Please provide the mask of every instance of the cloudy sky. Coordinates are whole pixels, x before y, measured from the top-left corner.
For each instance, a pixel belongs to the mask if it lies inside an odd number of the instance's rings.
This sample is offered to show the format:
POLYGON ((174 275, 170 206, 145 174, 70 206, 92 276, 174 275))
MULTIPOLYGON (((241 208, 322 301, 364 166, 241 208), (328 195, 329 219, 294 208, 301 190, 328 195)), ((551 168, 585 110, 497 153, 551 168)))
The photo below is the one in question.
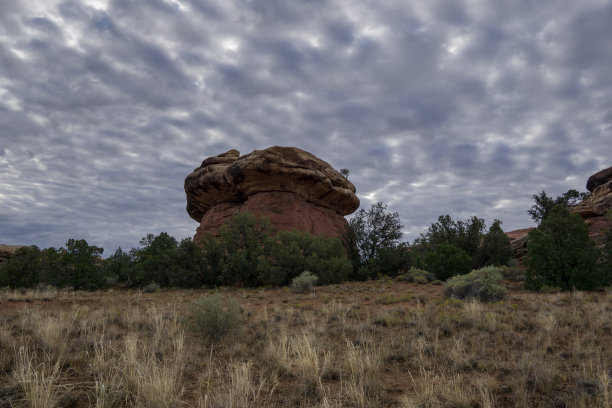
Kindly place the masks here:
POLYGON ((583 191, 588 176, 612 164, 612 3, 608 0, 515 0, 509 1, 449 0, 64 0, 0 0, 0 243, 63 247, 68 238, 85 238, 91 244, 105 247, 107 257, 119 246, 133 248, 145 234, 166 231, 179 239, 193 235, 197 225, 186 213, 183 180, 204 158, 235 148, 243 154, 274 145, 297 146, 331 163, 336 168, 348 168, 364 208, 379 200, 401 216, 406 240, 411 241, 443 213, 461 219, 477 214, 488 222, 500 218, 506 231, 533 225, 526 211, 532 204, 531 195, 542 190, 557 196, 572 187, 583 191))

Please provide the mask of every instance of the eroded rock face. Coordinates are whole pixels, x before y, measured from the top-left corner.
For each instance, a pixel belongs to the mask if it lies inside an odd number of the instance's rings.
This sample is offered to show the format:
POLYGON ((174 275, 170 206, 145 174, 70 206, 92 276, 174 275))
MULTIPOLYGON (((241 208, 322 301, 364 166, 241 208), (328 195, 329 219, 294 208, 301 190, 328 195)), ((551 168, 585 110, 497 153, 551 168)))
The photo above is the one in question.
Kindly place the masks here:
POLYGON ((256 150, 249 154, 241 156, 238 151, 232 150, 220 155, 208 158, 185 179, 185 190, 187 197, 187 211, 192 218, 200 223, 195 238, 196 241, 207 232, 216 234, 220 226, 239 210, 246 210, 256 215, 268 216, 276 231, 296 229, 317 235, 322 234, 331 237, 339 236, 347 223, 344 217, 357 209, 359 204, 354 185, 327 163, 313 155, 298 148, 274 146, 263 150, 256 150))
POLYGON ((523 258, 527 253, 528 233, 535 228, 531 227, 529 228, 520 229, 507 232, 506 233, 511 242, 510 243, 511 247, 513 250, 516 258, 523 258))
POLYGON ((570 209, 571 212, 578 214, 583 218, 589 227, 589 233, 590 237, 596 240, 602 239, 606 231, 612 227, 612 220, 607 214, 612 208, 612 166, 593 175, 588 179, 586 188, 591 192, 591 196, 578 205, 570 209))
POLYGON ((20 245, 10 245, 0 244, 0 263, 11 258, 14 253, 20 248, 24 246, 20 245))

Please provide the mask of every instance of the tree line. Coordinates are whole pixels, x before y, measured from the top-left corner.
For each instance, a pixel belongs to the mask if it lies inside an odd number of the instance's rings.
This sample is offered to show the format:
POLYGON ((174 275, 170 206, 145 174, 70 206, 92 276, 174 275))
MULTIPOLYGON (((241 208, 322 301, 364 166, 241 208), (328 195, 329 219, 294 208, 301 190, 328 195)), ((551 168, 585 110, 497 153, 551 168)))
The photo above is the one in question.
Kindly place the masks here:
MULTIPOLYGON (((20 248, 11 259, 0 265, 0 287, 32 287, 43 285, 91 290, 117 285, 128 287, 171 287, 194 288, 228 285, 253 286, 288 284, 306 270, 316 276, 318 284, 338 283, 349 280, 364 280, 387 276, 395 277, 412 269, 425 270, 441 281, 487 266, 502 266, 513 262, 513 253, 509 239, 503 231, 501 221, 496 220, 487 228, 484 220, 475 216, 464 220, 442 215, 411 244, 401 241, 403 227, 397 213, 388 212, 384 204, 379 202, 355 213, 341 238, 328 238, 294 230, 273 234, 271 224, 267 218, 239 212, 221 227, 217 236, 207 235, 198 244, 189 238, 178 241, 164 231, 158 235, 149 234, 140 240, 139 247, 126 251, 119 248, 106 259, 101 258, 104 249, 90 245, 84 240, 68 239, 65 248, 40 249, 34 246, 20 248)), ((530 289, 553 287, 563 290, 580 289, 594 289, 612 284, 612 232, 608 232, 605 242, 598 245, 588 238, 588 227, 579 216, 570 213, 567 208, 585 195, 571 190, 560 197, 550 198, 543 192, 534 196, 535 204, 528 212, 540 225, 529 234, 528 254, 525 260, 525 286, 530 289)))

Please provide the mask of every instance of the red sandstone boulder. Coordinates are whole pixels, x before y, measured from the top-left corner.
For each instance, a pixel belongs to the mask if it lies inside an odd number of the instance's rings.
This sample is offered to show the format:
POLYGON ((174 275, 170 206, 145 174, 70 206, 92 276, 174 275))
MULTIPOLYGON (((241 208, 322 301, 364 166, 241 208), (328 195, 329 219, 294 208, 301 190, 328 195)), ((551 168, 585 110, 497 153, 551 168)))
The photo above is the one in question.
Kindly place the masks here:
POLYGON ((258 216, 263 215, 268 217, 276 231, 296 229, 309 232, 315 235, 323 234, 329 237, 335 237, 341 234, 346 224, 345 216, 355 211, 359 206, 354 185, 327 163, 313 155, 298 148, 274 146, 263 150, 256 150, 242 157, 236 149, 205 159, 185 180, 185 190, 187 197, 187 213, 200 224, 193 239, 197 240, 208 232, 216 235, 220 226, 239 210, 246 210, 258 216))
POLYGON ((0 263, 11 258, 14 253, 20 248, 24 246, 20 245, 10 245, 0 244, 0 263))
POLYGON ((591 191, 591 195, 578 205, 570 209, 571 212, 578 214, 583 218, 589 227, 589 233, 590 237, 596 240, 602 239, 606 231, 612 227, 612 220, 608 214, 612 208, 612 166, 591 176, 587 182, 587 189, 591 191))
POLYGON ((506 232, 506 234, 510 240, 510 244, 514 252, 516 258, 520 258, 524 257, 527 253, 527 249, 528 235, 530 231, 534 229, 533 227, 521 229, 506 232))

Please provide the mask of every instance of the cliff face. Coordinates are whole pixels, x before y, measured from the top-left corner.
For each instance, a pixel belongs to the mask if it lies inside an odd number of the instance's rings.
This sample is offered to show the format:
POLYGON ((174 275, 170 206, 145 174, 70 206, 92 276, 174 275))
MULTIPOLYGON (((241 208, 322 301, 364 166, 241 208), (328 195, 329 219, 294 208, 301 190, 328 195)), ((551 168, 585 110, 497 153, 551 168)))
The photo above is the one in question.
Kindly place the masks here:
POLYGON ((592 239, 598 240, 602 239, 606 231, 612 227, 612 220, 608 214, 612 209, 612 166, 594 174, 588 179, 586 187, 592 194, 580 204, 570 209, 571 212, 578 214, 585 220, 589 228, 589 234, 592 239))
POLYGON ((326 162, 309 153, 294 147, 274 147, 256 151, 242 156, 235 150, 205 159, 185 180, 185 190, 187 197, 187 213, 200 224, 194 237, 196 241, 206 233, 216 234, 220 226, 239 210, 246 210, 258 216, 263 215, 269 217, 275 231, 298 229, 317 235, 323 234, 329 237, 340 236, 346 224, 344 217, 357 209, 359 204, 354 185, 326 162))

